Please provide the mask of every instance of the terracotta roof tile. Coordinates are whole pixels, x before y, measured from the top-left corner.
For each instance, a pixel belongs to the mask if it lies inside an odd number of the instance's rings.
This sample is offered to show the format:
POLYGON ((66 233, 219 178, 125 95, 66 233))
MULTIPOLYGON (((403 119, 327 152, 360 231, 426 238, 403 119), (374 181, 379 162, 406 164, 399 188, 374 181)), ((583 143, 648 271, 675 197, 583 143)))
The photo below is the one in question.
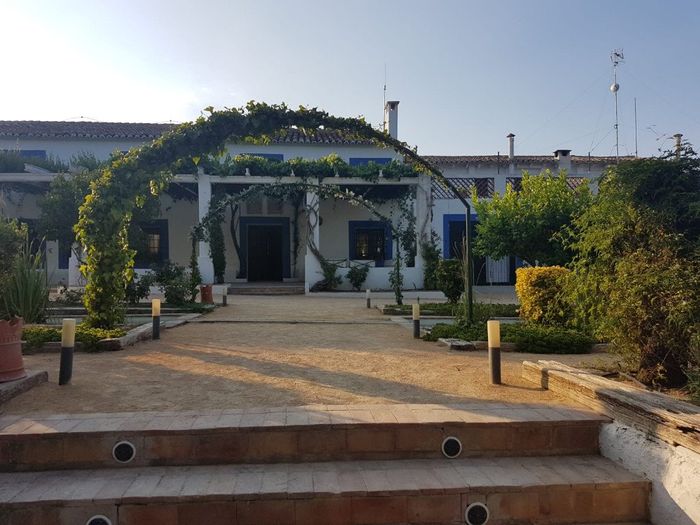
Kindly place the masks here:
MULTIPOLYGON (((173 128, 178 124, 111 122, 77 122, 55 121, 0 121, 0 138, 83 138, 106 139, 154 139, 173 128)), ((272 142, 278 144, 317 144, 370 145, 370 141, 351 138, 336 130, 319 130, 309 133, 293 128, 278 134, 272 138, 272 142)))
MULTIPOLYGON (((470 165, 485 164, 495 164, 500 163, 501 166, 508 166, 509 160, 507 155, 461 155, 450 156, 444 155, 426 155, 423 157, 437 166, 448 167, 461 167, 470 165)), ((521 156, 515 155, 515 166, 532 165, 556 166, 557 162, 555 156, 543 155, 521 156)), ((615 164, 616 160, 615 156, 590 156, 592 157, 572 155, 571 158, 573 164, 586 164, 590 161, 592 164, 603 165, 615 164)), ((620 160, 630 160, 635 157, 620 157, 620 160)))

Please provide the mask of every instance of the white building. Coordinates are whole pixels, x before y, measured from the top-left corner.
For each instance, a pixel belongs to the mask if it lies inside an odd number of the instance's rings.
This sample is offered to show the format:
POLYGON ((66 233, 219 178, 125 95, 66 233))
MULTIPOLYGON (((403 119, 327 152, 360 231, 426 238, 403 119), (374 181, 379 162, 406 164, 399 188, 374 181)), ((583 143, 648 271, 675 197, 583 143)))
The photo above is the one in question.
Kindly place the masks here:
MULTIPOLYGON (((234 248, 230 212, 226 217, 223 229, 226 242, 225 282, 284 281, 303 283, 306 290, 322 279, 319 262, 308 250, 307 236, 312 235, 325 259, 350 265, 355 261, 370 265, 370 272, 364 287, 387 290, 395 249, 390 228, 366 210, 338 200, 322 200, 319 205, 320 219, 310 230, 301 225, 298 212, 291 203, 262 198, 242 204, 239 217, 233 228, 240 250, 234 248)), ((0 214, 33 223, 40 215, 39 201, 56 174, 31 167, 32 159, 51 157, 67 162, 75 155, 88 151, 100 159, 107 159, 113 151, 125 151, 156 138, 173 126, 167 124, 21 121, 0 121, 0 150, 20 152, 27 165, 24 173, 0 173, 0 214)), ((161 218, 141 227, 148 237, 147 253, 137 254, 136 268, 145 271, 150 264, 169 260, 186 266, 190 256, 190 230, 207 213, 212 193, 219 191, 234 193, 253 184, 270 184, 271 178, 259 176, 222 177, 200 172, 177 174, 170 187, 171 191, 160 196, 161 218)), ((459 188, 470 192, 475 186, 480 197, 489 198, 494 192, 504 192, 508 182, 516 184, 522 170, 537 173, 545 168, 566 169, 574 185, 582 178, 596 178, 613 159, 606 157, 575 157, 567 150, 558 150, 553 157, 514 155, 513 136, 509 135, 510 154, 506 156, 427 156, 459 188)), ((323 182, 349 188, 359 193, 378 187, 391 194, 407 187, 414 190, 415 229, 418 240, 428 238, 431 228, 442 238, 443 257, 454 257, 456 242, 464 233, 465 211, 460 201, 425 175, 397 180, 381 179, 372 183, 341 177, 326 178, 323 182)), ((339 133, 324 131, 309 135, 291 129, 285 136, 265 145, 229 144, 226 148, 231 155, 248 154, 276 160, 317 159, 335 153, 352 166, 372 162, 383 164, 399 158, 393 150, 377 147, 369 143, 347 140, 339 133)), ((81 285, 75 254, 64 253, 53 240, 46 243, 47 264, 54 281, 72 285, 81 285)), ((501 261, 480 261, 475 268, 477 283, 510 283, 517 261, 505 259, 501 261)), ((419 249, 414 264, 404 268, 404 288, 409 289, 422 288, 423 267, 419 249)), ((199 243, 199 264, 205 282, 214 282, 214 272, 207 244, 199 243)), ((398 129, 398 102, 391 101, 385 107, 385 127, 395 137, 398 129)), ((394 219, 398 219, 396 206, 389 200, 380 206, 380 212, 394 219)), ((291 176, 281 178, 290 183, 298 180, 291 176)), ((348 279, 344 279, 341 289, 349 289, 348 279)), ((314 193, 307 193, 307 201, 315 199, 314 193)))

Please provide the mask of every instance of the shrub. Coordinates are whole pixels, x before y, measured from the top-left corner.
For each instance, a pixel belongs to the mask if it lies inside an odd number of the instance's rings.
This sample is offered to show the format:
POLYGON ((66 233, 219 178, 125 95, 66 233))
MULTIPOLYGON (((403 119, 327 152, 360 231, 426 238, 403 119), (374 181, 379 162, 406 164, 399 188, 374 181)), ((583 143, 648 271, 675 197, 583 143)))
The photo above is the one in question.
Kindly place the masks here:
POLYGON ((452 259, 444 259, 439 261, 436 274, 437 279, 438 289, 444 293, 450 303, 454 304, 458 302, 464 290, 464 281, 461 261, 452 259))
POLYGON ((134 272, 132 279, 127 283, 125 297, 128 304, 138 304, 143 299, 147 298, 150 293, 150 287, 153 282, 153 274, 146 274, 138 276, 134 272))
POLYGON ((0 151, 0 173, 21 173, 25 171, 24 159, 17 152, 7 151, 0 151))
POLYGON ((347 277, 351 284, 354 290, 359 291, 366 280, 369 272, 369 266, 365 265, 354 265, 356 266, 351 266, 347 273, 347 277))
MULTIPOLYGON (((27 226, 15 220, 10 220, 0 217, 0 286, 3 286, 3 282, 8 278, 11 269, 14 265, 14 262, 23 245, 27 242, 28 233, 27 226)), ((0 302, 0 308, 3 306, 0 302)))
POLYGON ((83 305, 83 300, 84 292, 81 290, 62 288, 59 292, 58 296, 55 298, 55 302, 60 304, 71 305, 83 305))
POLYGON ((185 268, 170 261, 167 261, 160 266, 156 268, 153 274, 153 281, 158 284, 165 297, 165 302, 172 305, 186 305, 191 294, 191 285, 189 276, 185 268))
POLYGON ((421 252, 424 264, 424 289, 429 290, 434 290, 438 289, 437 272, 440 259, 440 251, 438 243, 440 237, 432 230, 430 240, 421 244, 421 252))
MULTIPOLYGON (((81 349, 88 352, 94 352, 99 350, 98 342, 103 339, 122 337, 126 332, 122 329, 107 329, 91 328, 80 323, 76 328, 76 342, 81 343, 81 349)), ((57 342, 61 341, 61 329, 56 327, 34 326, 29 326, 24 328, 22 338, 27 343, 30 348, 39 348, 44 344, 50 342, 57 342)))
POLYGON ((516 351, 526 353, 549 354, 580 354, 589 352, 595 341, 589 336, 577 331, 573 330, 549 326, 545 326, 532 323, 502 325, 503 341, 516 343, 516 351))
POLYGON ((12 268, 4 284, 0 317, 22 317, 26 323, 32 323, 41 322, 45 320, 49 297, 48 277, 42 259, 41 253, 32 254, 30 245, 26 244, 14 262, 12 268))
POLYGON ((555 326, 563 326, 570 322, 573 315, 564 294, 565 281, 570 271, 560 266, 548 266, 544 267, 518 268, 516 272, 516 283, 515 288, 520 304, 520 316, 526 321, 555 326))

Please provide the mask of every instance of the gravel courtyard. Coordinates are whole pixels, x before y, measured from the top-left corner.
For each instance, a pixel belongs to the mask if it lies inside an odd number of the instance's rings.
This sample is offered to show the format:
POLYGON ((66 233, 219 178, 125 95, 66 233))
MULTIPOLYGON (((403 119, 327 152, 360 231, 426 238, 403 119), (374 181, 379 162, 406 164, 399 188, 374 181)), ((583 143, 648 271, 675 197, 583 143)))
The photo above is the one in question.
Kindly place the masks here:
MULTIPOLYGON (((55 354, 25 356, 27 368, 49 370, 49 382, 3 405, 2 413, 49 413, 116 412, 148 410, 188 410, 320 404, 389 403, 457 403, 476 399, 528 403, 567 403, 552 394, 520 379, 520 362, 551 357, 509 353, 503 355, 503 386, 488 385, 487 357, 485 352, 461 353, 448 350, 436 344, 413 339, 411 332, 373 309, 365 309, 364 298, 285 296, 229 296, 229 307, 220 308, 196 322, 164 331, 161 340, 142 343, 119 352, 95 354, 76 354, 72 384, 61 388, 57 384, 59 356, 55 354)), ((600 360, 601 355, 552 357, 570 364, 600 360)))

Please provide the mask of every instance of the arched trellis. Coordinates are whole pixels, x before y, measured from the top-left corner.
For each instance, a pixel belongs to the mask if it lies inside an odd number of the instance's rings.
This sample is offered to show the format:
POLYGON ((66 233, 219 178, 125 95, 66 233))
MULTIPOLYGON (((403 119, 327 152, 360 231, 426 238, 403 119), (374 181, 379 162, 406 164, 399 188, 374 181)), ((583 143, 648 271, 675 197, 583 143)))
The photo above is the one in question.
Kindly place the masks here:
POLYGON ((452 189, 455 195, 469 208, 469 203, 437 169, 402 142, 371 126, 362 119, 335 117, 323 111, 301 107, 295 111, 284 105, 273 105, 251 102, 244 108, 235 108, 218 111, 208 108, 209 115, 193 122, 180 125, 149 144, 134 149, 112 161, 91 184, 91 190, 80 209, 76 233, 77 240, 86 250, 85 262, 80 268, 87 281, 84 300, 88 313, 87 324, 100 327, 112 327, 123 320, 123 304, 125 284, 132 277, 134 252, 128 245, 127 231, 134 208, 142 204, 147 194, 158 195, 172 179, 174 166, 180 161, 190 159, 197 163, 202 156, 221 152, 228 141, 268 141, 271 134, 282 133, 294 127, 312 131, 320 129, 338 130, 351 138, 370 140, 390 147, 404 155, 405 159, 438 179, 440 183, 452 189))
MULTIPOLYGON (((321 199, 333 199, 343 201, 353 206, 361 207, 370 212, 375 218, 389 225, 394 239, 400 240, 407 232, 400 221, 396 224, 391 217, 379 211, 378 206, 371 200, 346 188, 344 189, 337 185, 327 184, 305 180, 301 180, 293 182, 281 182, 270 185, 264 184, 255 184, 239 193, 225 195, 212 202, 209 211, 193 229, 194 238, 198 240, 208 240, 209 232, 214 228, 219 227, 223 219, 227 207, 247 201, 255 197, 263 196, 287 200, 291 194, 304 195, 309 192, 313 193, 319 198, 313 203, 304 202, 303 207, 307 222, 307 245, 312 253, 319 261, 323 265, 328 263, 316 245, 311 232, 319 222, 319 204, 321 199)), ((408 192, 404 197, 412 197, 412 193, 408 192)), ((413 227, 412 223, 409 228, 413 227)))

